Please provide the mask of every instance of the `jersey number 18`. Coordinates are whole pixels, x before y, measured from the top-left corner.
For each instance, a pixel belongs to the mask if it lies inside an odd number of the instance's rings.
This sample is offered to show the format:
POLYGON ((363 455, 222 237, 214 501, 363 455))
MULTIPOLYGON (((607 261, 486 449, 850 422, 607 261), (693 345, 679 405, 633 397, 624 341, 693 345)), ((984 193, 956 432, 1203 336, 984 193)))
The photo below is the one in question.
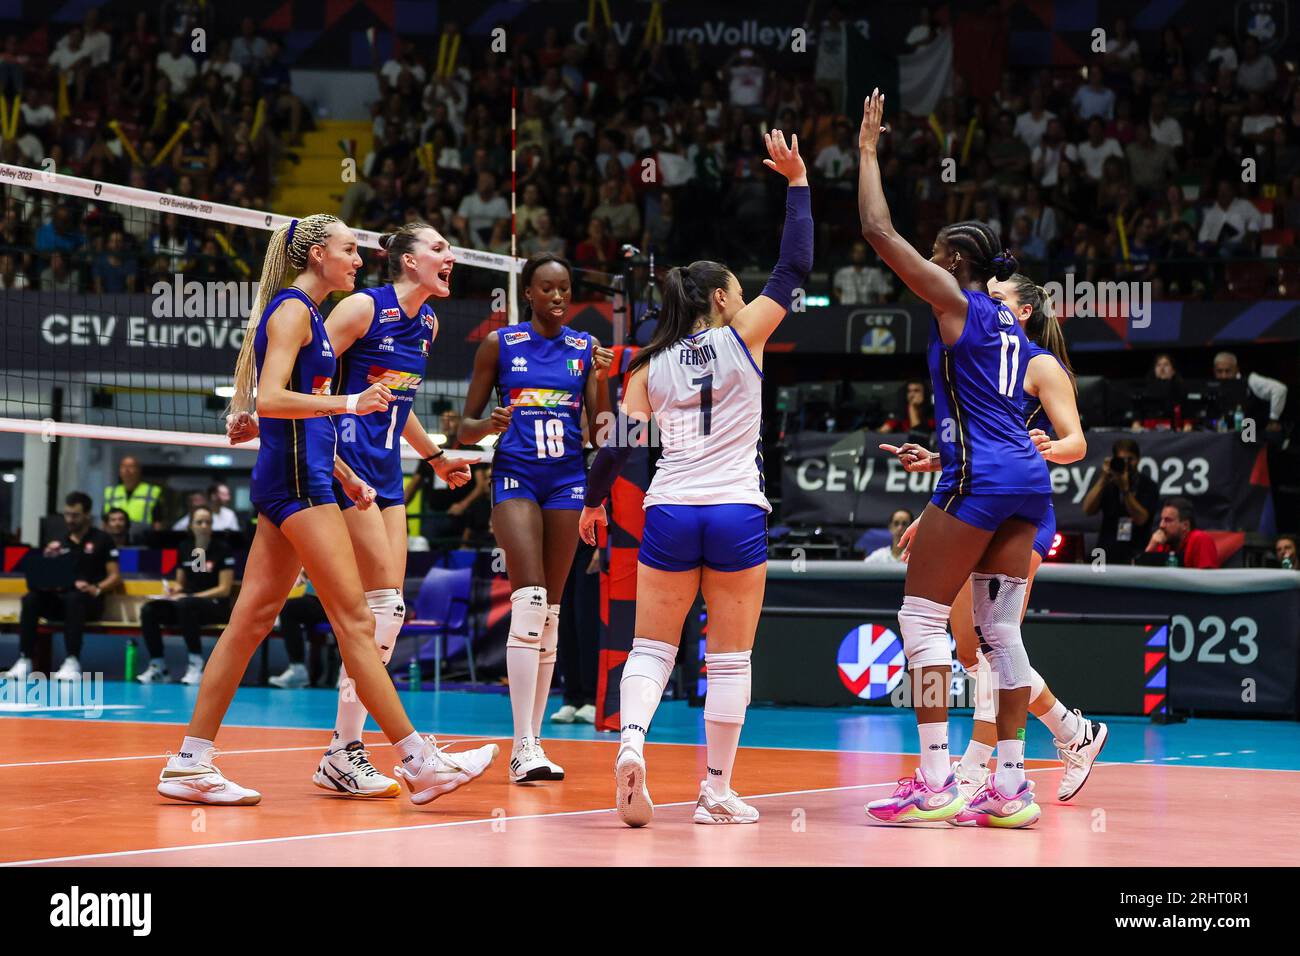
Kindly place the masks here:
POLYGON ((564 456, 564 422, 556 417, 535 421, 535 435, 538 459, 544 459, 550 457, 559 458, 564 456))

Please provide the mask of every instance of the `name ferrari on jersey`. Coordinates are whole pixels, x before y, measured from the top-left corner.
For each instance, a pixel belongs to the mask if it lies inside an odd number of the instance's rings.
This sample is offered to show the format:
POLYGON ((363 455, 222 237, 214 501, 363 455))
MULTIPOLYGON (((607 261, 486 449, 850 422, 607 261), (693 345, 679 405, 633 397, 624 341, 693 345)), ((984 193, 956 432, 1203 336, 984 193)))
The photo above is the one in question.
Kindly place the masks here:
POLYGON ((513 345, 530 339, 530 333, 526 330, 510 332, 504 333, 503 340, 506 345, 513 345))
POLYGON ((580 408, 580 401, 575 398, 574 393, 567 391, 539 388, 519 388, 509 390, 511 406, 554 408, 580 408))
POLYGON ((717 360, 717 354, 713 345, 704 343, 697 347, 684 347, 679 352, 679 365, 704 365, 717 360))
POLYGON ((371 366, 367 376, 367 383, 372 384, 383 384, 392 391, 417 390, 422 381, 421 374, 382 368, 378 366, 371 366))

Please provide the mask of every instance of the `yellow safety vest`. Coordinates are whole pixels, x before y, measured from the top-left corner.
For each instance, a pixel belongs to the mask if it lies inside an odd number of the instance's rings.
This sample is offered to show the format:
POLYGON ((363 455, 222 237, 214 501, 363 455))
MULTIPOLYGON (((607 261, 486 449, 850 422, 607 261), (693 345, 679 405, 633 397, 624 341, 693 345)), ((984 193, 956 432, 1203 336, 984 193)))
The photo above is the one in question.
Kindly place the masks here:
POLYGON ((104 495, 103 514, 107 515, 112 508, 119 508, 125 511, 133 523, 152 523, 156 506, 161 493, 160 487, 142 481, 130 495, 123 484, 119 484, 105 488, 104 495))

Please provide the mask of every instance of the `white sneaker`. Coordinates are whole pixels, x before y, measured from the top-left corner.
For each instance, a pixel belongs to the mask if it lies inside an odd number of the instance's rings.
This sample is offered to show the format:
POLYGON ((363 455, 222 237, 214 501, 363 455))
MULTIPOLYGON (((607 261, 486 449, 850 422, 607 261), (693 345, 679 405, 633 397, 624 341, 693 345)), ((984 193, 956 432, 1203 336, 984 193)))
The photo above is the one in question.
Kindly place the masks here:
POLYGON ((509 780, 514 783, 556 779, 552 775, 552 766, 535 742, 533 738, 523 738, 515 743, 509 765, 509 780))
MULTIPOLYGON (((965 770, 963 762, 959 760, 952 764, 952 773, 956 780, 959 794, 963 797, 968 805, 974 796, 983 786, 988 777, 990 772, 987 766, 979 768, 976 772, 968 774, 965 770)), ((950 817, 949 822, 953 822, 950 817)))
POLYGON ((313 783, 320 788, 352 797, 365 798, 396 797, 400 792, 400 786, 397 781, 381 774, 370 762, 368 753, 361 740, 348 743, 345 748, 325 753, 313 776, 313 783))
POLYGON ((164 664, 162 660, 155 659, 150 661, 148 667, 136 677, 137 681, 144 684, 159 683, 163 683, 167 682, 167 675, 164 664))
POLYGON ((1089 776, 1094 763, 1101 752, 1108 737, 1107 724, 1092 721, 1084 717, 1076 708, 1073 712, 1080 718, 1082 726, 1070 742, 1054 741, 1061 759, 1066 767, 1058 789, 1058 801, 1069 801, 1081 791, 1089 776))
POLYGON ((31 659, 21 655, 16 662, 4 673, 3 678, 24 681, 31 675, 31 659))
POLYGON ((52 679, 61 681, 66 680, 71 681, 76 680, 80 680, 82 675, 82 670, 78 659, 73 656, 68 656, 57 671, 52 675, 52 679))
POLYGON ((189 655, 187 669, 180 683, 187 685, 196 685, 201 683, 204 667, 204 662, 202 657, 198 655, 189 655))
POLYGON ((555 780, 563 780, 565 776, 564 768, 556 763, 547 756, 542 746, 540 737, 534 737, 533 740, 536 751, 550 768, 551 775, 548 779, 555 780))
POLYGON ((577 710, 575 717, 575 721, 594 725, 596 713, 594 705, 587 704, 577 710))
POLYGON ((171 756, 160 775, 157 790, 162 796, 181 801, 214 805, 255 805, 260 802, 261 796, 257 791, 244 788, 225 778, 214 764, 216 749, 210 749, 202 756, 202 763, 187 766, 181 765, 176 756, 171 756))
POLYGON ((550 720, 555 723, 564 724, 573 724, 578 709, 569 704, 565 704, 550 716, 550 720))
POLYGON ((452 753, 437 745, 435 738, 428 737, 434 751, 414 773, 399 765, 394 768, 394 773, 407 787, 413 803, 423 805, 470 782, 481 775, 491 764, 499 752, 499 748, 494 742, 468 751, 452 753))
POLYGON ((269 678, 269 683, 273 686, 285 689, 295 689, 309 686, 309 675, 305 665, 301 663, 290 663, 283 673, 269 678))
POLYGON ((720 797, 712 790, 707 781, 702 781, 698 800, 694 813, 694 822, 698 824, 745 824, 754 823, 759 820, 759 813, 757 809, 747 804, 733 791, 729 791, 726 797, 720 797))
POLYGON ((647 774, 643 755, 631 747, 622 747, 617 755, 615 765, 616 787, 616 808, 623 822, 630 827, 638 828, 650 824, 655 810, 646 783, 647 774))

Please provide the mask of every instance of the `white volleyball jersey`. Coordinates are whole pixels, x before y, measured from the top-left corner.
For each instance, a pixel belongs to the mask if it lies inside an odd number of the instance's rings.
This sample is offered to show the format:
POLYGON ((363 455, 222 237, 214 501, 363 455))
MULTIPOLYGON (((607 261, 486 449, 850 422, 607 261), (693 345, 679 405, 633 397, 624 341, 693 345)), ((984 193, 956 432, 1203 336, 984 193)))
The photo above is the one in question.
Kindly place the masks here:
POLYGON ((739 334, 730 325, 705 330, 682 340, 651 358, 646 386, 662 448, 662 456, 643 505, 753 504, 770 512, 771 507, 765 495, 761 441, 761 374, 739 334))

